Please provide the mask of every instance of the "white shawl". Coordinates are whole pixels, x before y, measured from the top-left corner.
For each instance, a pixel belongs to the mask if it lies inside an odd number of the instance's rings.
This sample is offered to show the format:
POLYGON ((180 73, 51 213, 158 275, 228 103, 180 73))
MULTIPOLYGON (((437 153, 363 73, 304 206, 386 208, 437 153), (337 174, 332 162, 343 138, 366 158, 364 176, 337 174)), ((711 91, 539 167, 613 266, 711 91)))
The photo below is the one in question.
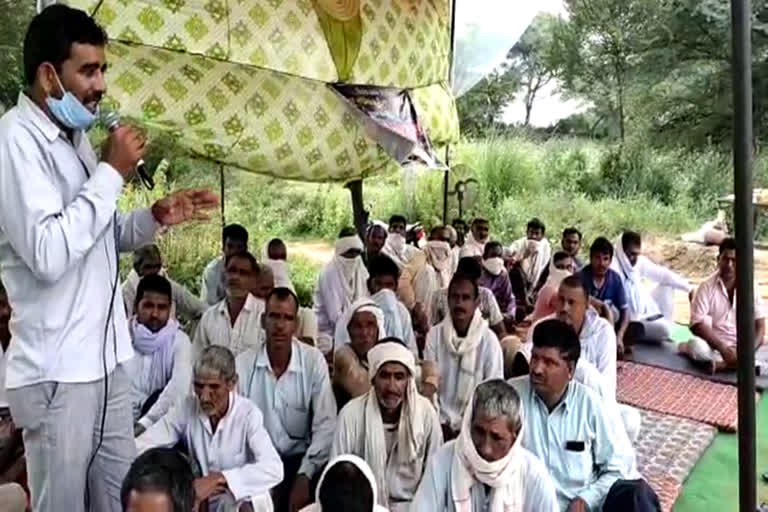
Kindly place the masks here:
POLYGON ((316 502, 303 508, 300 512, 323 512, 320 502, 320 492, 326 475, 331 468, 337 464, 347 462, 354 465, 365 475, 371 486, 374 499, 374 508, 372 512, 387 512, 387 509, 376 504, 377 500, 377 487, 376 480, 368 464, 362 458, 349 454, 343 454, 333 459, 326 467, 321 476, 316 490, 316 494, 315 498, 316 502))
MULTIPOLYGON (((440 326, 442 339, 453 356, 459 360, 459 370, 457 396, 456 402, 459 411, 465 411, 470 401, 476 385, 476 372, 477 349, 487 328, 487 321, 483 319, 480 309, 476 308, 466 336, 462 338, 456 333, 450 311, 440 326)), ((458 430, 459 425, 449 425, 453 429, 458 430)))
MULTIPOLYGON (((424 438, 423 426, 425 422, 421 416, 429 411, 419 408, 417 389, 415 381, 416 365, 413 354, 404 346, 395 342, 387 342, 375 346, 368 352, 369 374, 372 381, 383 364, 396 361, 406 367, 410 374, 399 421, 397 439, 397 456, 400 464, 406 465, 414 463, 419 453, 417 442, 424 438)), ((370 465, 377 480, 377 484, 380 491, 378 502, 387 507, 389 495, 387 476, 387 453, 383 420, 375 390, 372 386, 365 398, 363 423, 365 427, 364 458, 370 465)))
POLYGON ((500 461, 488 462, 478 454, 471 437, 471 427, 473 404, 469 403, 464 413, 461 431, 456 441, 451 471, 451 495, 456 512, 472 512, 471 488, 477 480, 491 488, 489 512, 519 512, 523 511, 524 481, 521 441, 522 429, 518 434, 514 444, 508 453, 500 461))
POLYGON ((469 257, 482 257, 484 253, 484 249, 487 241, 476 241, 471 231, 465 236, 465 242, 461 249, 460 254, 460 258, 469 257))
POLYGON ((438 289, 447 288, 452 277, 453 271, 453 252, 450 246, 447 242, 433 240, 428 242, 424 250, 427 261, 436 271, 438 289))
POLYGON ((398 267, 401 270, 410 262, 417 248, 406 244, 405 239, 402 235, 389 233, 381 252, 384 255, 390 258, 398 267))
POLYGON ((642 287, 642 281, 641 277, 629 260, 623 248, 621 237, 614 243, 615 251, 615 257, 619 272, 622 278, 627 298, 629 308, 630 318, 633 321, 649 317, 660 313, 655 303, 645 292, 642 287))
POLYGON ((523 238, 514 242, 510 247, 510 252, 517 257, 521 264, 526 279, 529 284, 537 284, 542 273, 547 266, 551 259, 551 247, 549 242, 546 238, 539 241, 523 238))
POLYGON ((385 335, 397 338, 409 345, 413 335, 412 320, 406 309, 400 307, 400 302, 396 295, 392 290, 386 289, 382 289, 371 297, 371 300, 378 305, 383 315, 384 323, 384 331, 385 335), (404 311, 407 315, 402 315, 404 311))
POLYGON ((379 330, 378 341, 388 336, 385 328, 384 315, 382 310, 374 301, 369 298, 361 298, 356 301, 347 308, 336 326, 334 342, 334 347, 337 348, 350 343, 351 339, 349 334, 348 327, 355 313, 360 312, 370 312, 375 316, 379 330))

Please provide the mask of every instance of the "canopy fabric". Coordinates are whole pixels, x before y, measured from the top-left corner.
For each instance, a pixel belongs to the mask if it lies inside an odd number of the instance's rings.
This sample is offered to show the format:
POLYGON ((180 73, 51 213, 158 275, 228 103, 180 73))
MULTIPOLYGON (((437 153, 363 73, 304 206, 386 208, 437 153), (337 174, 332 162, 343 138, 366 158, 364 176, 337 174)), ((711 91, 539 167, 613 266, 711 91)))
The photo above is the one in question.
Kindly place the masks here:
POLYGON ((439 145, 458 141, 458 117, 447 81, 450 40, 450 0, 70 0, 68 4, 91 12, 109 34, 110 79, 107 105, 152 127, 171 131, 182 147, 203 158, 253 172, 281 178, 313 182, 350 181, 395 168, 400 162, 378 142, 375 131, 367 130, 354 106, 328 84, 341 82, 401 89, 413 99, 414 113, 432 143, 439 145))

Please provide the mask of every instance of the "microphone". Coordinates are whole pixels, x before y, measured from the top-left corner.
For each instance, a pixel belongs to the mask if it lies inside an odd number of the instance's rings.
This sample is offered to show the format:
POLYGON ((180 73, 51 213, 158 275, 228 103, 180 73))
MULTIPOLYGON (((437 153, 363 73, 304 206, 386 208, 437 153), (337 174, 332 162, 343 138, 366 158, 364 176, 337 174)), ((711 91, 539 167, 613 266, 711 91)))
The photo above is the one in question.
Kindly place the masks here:
MULTIPOLYGON (((101 123, 105 129, 107 129, 110 133, 113 132, 120 127, 120 115, 115 111, 105 109, 101 111, 101 123)), ((140 159, 137 163, 136 170, 143 183, 149 190, 153 190, 155 185, 153 178, 147 171, 145 163, 143 159, 140 159)))

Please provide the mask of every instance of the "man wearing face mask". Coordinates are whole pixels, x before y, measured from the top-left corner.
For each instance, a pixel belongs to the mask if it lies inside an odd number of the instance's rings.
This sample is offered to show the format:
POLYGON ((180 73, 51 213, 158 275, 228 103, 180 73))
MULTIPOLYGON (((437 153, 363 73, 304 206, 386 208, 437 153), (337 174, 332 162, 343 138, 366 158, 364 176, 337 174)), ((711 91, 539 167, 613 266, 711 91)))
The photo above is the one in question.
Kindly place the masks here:
POLYGON ((471 257, 481 259, 483 254, 485 244, 490 240, 490 225, 488 219, 479 218, 475 218, 472 222, 470 233, 466 235, 465 241, 461 248, 460 254, 460 258, 471 257))
POLYGON ((503 258, 503 246, 498 242, 490 242, 485 246, 483 258, 483 268, 482 275, 478 284, 483 287, 490 289, 494 295, 506 322, 514 322, 516 305, 515 298, 509 276, 503 258))
POLYGON ((424 331, 428 330, 428 320, 431 315, 431 304, 432 296, 437 290, 447 289, 454 271, 454 254, 450 245, 450 235, 446 226, 436 226, 430 233, 429 240, 423 251, 426 259, 426 264, 423 271, 419 273, 414 283, 414 289, 417 303, 421 305, 421 310, 426 318, 417 320, 422 320, 424 331))
POLYGON ((168 280, 158 275, 150 275, 139 281, 135 303, 136 316, 130 320, 130 330, 136 355, 127 365, 132 379, 134 418, 136 422, 134 429, 136 437, 162 417, 174 404, 188 394, 192 365, 190 340, 170 315, 172 300, 172 287, 168 280))
POLYGON ((389 231, 385 242, 381 252, 392 260, 402 269, 410 262, 414 255, 419 249, 406 243, 406 234, 407 220, 404 216, 398 215, 394 215, 390 218, 389 225, 389 231))
POLYGON ((547 267, 551 257, 551 246, 545 237, 546 229, 543 223, 538 219, 534 218, 527 223, 526 237, 517 240, 510 247, 510 258, 512 266, 510 273, 510 278, 515 296, 517 300, 518 314, 521 319, 532 312, 535 301, 536 286, 542 274, 547 267))
POLYGON ((327 264, 319 278, 314 298, 314 308, 317 318, 319 333, 333 337, 336 330, 336 325, 349 306, 357 300, 368 295, 367 284, 368 274, 361 256, 363 252, 363 243, 353 228, 344 228, 340 233, 335 245, 335 256, 331 262, 327 264))
POLYGON ((131 178, 145 151, 145 140, 136 130, 124 125, 111 132, 100 158, 95 154, 85 133, 97 120, 99 103, 106 92, 106 34, 86 13, 59 4, 46 8, 32 20, 25 38, 23 55, 26 86, 15 105, 0 121, 0 273, 14 309, 11 325, 14 343, 10 346, 7 373, 8 400, 15 422, 24 430, 32 508, 37 511, 84 511, 86 500, 93 511, 120 511, 119 486, 135 454, 129 378, 123 366, 133 355, 118 279, 118 255, 151 243, 157 228, 207 218, 204 211, 216 206, 219 198, 205 190, 184 190, 156 202, 152 207, 125 215, 117 211, 117 201, 124 183, 131 178))

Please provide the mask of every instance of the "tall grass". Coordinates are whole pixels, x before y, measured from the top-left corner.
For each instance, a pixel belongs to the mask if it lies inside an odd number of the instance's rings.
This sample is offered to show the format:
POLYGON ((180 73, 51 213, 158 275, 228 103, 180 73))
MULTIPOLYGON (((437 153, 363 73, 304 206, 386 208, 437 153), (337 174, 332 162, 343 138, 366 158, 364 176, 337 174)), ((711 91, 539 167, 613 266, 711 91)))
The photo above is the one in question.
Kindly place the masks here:
MULTIPOLYGON (((617 146, 575 139, 554 139, 544 142, 519 137, 462 143, 454 151, 453 161, 465 164, 451 176, 450 189, 458 179, 474 178, 464 205, 464 218, 480 215, 490 218, 495 238, 508 242, 524 234, 526 221, 535 216, 544 221, 552 237, 566 226, 577 225, 584 233, 588 242, 598 236, 613 237, 626 228, 649 234, 674 235, 693 228, 716 213, 716 198, 732 191, 731 157, 708 147, 696 152, 681 150, 658 150, 638 145, 617 146)), ((250 231, 252 252, 259 254, 264 243, 274 236, 295 240, 307 238, 333 240, 341 228, 352 224, 352 211, 349 192, 340 185, 321 185, 286 182, 238 172, 225 173, 225 221, 240 222, 250 231)), ((399 212, 430 227, 441 222, 442 208, 443 173, 431 171, 405 171, 367 179, 364 184, 365 204, 373 219, 385 219, 399 212)), ((158 241, 174 277, 196 291, 203 266, 219 253, 221 221, 217 216, 212 222, 172 229, 158 241)), ((219 170, 210 165, 180 157, 173 159, 167 180, 157 176, 158 188, 151 194, 129 185, 121 200, 121 207, 126 209, 150 204, 168 191, 188 186, 206 186, 219 190, 219 170)), ((311 301, 312 289, 319 269, 307 260, 294 259, 294 276, 303 304, 311 301)), ((767 182, 766 161, 758 160, 755 171, 757 186, 767 182)), ((450 198, 449 218, 459 215, 455 197, 450 198)))

